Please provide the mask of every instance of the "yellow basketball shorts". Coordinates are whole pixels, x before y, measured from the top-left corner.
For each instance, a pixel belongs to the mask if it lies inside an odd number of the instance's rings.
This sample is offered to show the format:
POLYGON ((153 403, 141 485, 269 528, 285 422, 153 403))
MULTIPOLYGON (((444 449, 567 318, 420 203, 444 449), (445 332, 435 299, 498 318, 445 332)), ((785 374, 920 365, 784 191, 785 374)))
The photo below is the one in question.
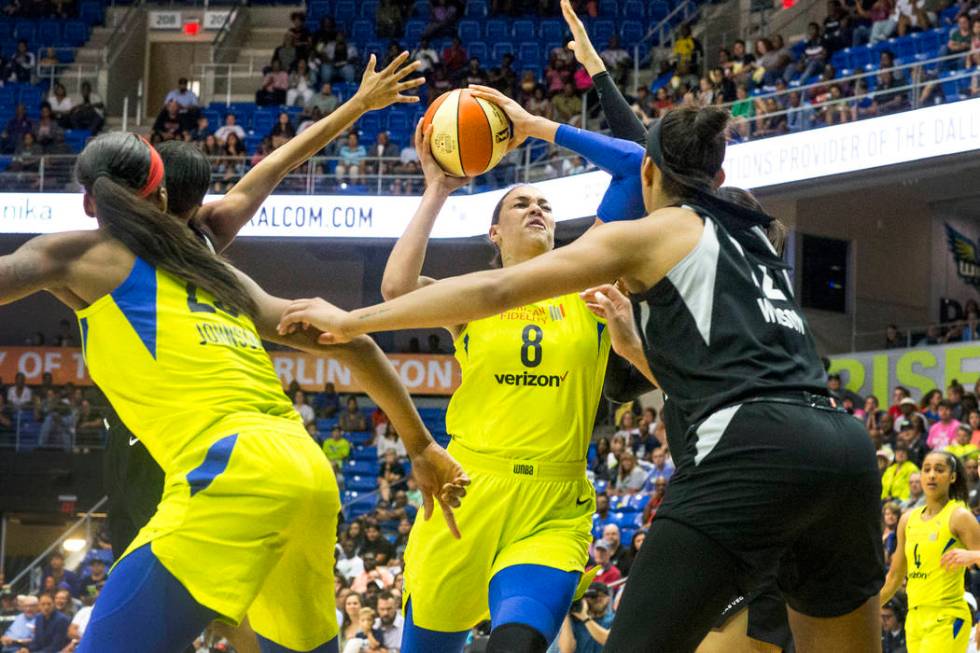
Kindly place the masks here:
POLYGON ((466 496, 455 514, 462 538, 458 540, 452 536, 440 514, 428 520, 417 519, 410 535, 405 555, 405 580, 404 605, 411 599, 413 622, 424 629, 445 632, 465 631, 489 617, 488 591, 491 579, 498 571, 511 566, 525 564, 541 565, 565 571, 582 571, 588 559, 588 547, 591 541, 591 521, 595 508, 595 490, 585 476, 584 463, 557 463, 502 459, 479 454, 453 442, 448 449, 465 469, 471 480, 466 496))
POLYGON ((166 475, 163 497, 154 517, 140 532, 126 553, 149 543, 155 556, 184 585, 196 601, 222 615, 225 620, 238 625, 247 613, 252 628, 267 639, 293 650, 308 651, 334 637, 338 631, 335 612, 333 564, 340 499, 337 484, 329 463, 302 426, 282 419, 256 415, 230 417, 201 437, 202 445, 179 455, 166 475))
POLYGON ((939 607, 922 606, 910 609, 906 621, 906 642, 909 653, 966 653, 973 629, 972 619, 968 605, 964 600, 961 606, 939 607))

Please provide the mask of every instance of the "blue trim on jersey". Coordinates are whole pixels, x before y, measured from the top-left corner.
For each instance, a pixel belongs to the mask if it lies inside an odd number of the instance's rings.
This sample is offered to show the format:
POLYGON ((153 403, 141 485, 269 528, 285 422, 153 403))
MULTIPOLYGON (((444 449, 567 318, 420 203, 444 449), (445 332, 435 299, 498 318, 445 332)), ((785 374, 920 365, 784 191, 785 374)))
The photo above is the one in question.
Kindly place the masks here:
POLYGON ((469 634, 469 630, 453 632, 432 631, 416 625, 413 619, 411 598, 409 598, 406 608, 401 647, 401 653, 461 653, 463 649, 469 634))
MULTIPOLYGON (((256 633, 256 637, 258 641, 261 653, 303 653, 296 650, 287 648, 272 641, 256 633)), ((339 649, 338 637, 335 637, 311 650, 305 653, 338 653, 339 649)))
POLYGON ((604 331, 606 327, 606 323, 597 323, 598 348, 601 352, 602 342, 602 336, 604 331))
POLYGON ((469 334, 465 334, 463 340, 464 348, 464 352, 468 355, 469 340, 470 340, 469 334))
POLYGON ((126 280, 111 293, 113 300, 127 319, 153 358, 156 359, 157 331, 157 286, 156 269, 138 257, 134 261, 132 270, 126 280))
POLYGON ((83 359, 86 355, 87 351, 87 341, 89 326, 88 322, 88 318, 80 318, 80 328, 82 339, 82 351, 83 359))
POLYGON ((955 538, 950 538, 950 539, 947 543, 942 551, 943 554, 947 551, 955 544, 956 540, 955 538))
POLYGON ((581 573, 564 571, 543 565, 524 564, 508 567, 495 574, 490 583, 489 596, 492 629, 508 623, 526 624, 541 633, 550 644, 556 637, 571 604, 581 573))
POLYGON ((78 653, 132 653, 134 643, 139 642, 140 653, 171 653, 184 650, 218 614, 196 602, 187 590, 159 561, 153 553, 150 545, 146 544, 125 556, 113 569, 96 603, 84 636, 78 648, 78 653))
POLYGON ((958 618, 954 620, 953 627, 953 639, 955 640, 964 624, 964 620, 962 618, 958 618))
POLYGON ((233 449, 237 439, 237 434, 232 434, 221 439, 212 444, 208 450, 204 460, 200 465, 187 474, 186 479, 191 488, 191 497, 207 488, 227 467, 233 449))

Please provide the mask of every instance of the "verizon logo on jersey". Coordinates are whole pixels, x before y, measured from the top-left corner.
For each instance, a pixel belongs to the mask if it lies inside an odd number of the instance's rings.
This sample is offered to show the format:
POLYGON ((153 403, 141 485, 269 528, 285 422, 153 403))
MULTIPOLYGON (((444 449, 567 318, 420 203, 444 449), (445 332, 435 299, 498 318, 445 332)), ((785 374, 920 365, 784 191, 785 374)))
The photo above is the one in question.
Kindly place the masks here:
POLYGON ((805 334, 805 326, 803 320, 795 310, 778 308, 771 301, 788 301, 786 294, 775 285, 768 269, 762 265, 758 265, 761 272, 761 282, 752 274, 753 281, 766 297, 757 299, 757 303, 766 322, 772 324, 777 324, 795 331, 801 334, 805 334))
POLYGON ((494 374, 494 378, 499 385, 504 385, 522 387, 551 387, 560 388, 568 375, 567 371, 562 375, 542 375, 530 374, 526 372, 515 374, 494 374))

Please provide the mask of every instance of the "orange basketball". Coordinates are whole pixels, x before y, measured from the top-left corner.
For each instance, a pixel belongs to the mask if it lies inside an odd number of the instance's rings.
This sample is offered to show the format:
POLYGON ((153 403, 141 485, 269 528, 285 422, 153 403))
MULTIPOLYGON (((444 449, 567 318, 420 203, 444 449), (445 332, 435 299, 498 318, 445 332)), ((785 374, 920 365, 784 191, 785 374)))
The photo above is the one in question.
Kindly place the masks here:
POLYGON ((494 103, 473 96, 469 89, 457 89, 445 93, 437 98, 428 109, 423 118, 423 130, 432 124, 430 146, 435 159, 448 174, 460 177, 476 176, 486 172, 494 167, 505 154, 512 135, 512 125, 503 110, 494 103))

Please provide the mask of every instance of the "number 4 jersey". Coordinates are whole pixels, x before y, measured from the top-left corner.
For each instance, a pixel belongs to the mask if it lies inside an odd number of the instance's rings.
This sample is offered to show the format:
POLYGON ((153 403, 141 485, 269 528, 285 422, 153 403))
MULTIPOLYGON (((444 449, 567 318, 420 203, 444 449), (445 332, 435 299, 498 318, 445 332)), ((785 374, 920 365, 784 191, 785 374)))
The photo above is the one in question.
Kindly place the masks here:
POLYGON ((577 294, 570 294, 504 312, 498 315, 470 322, 455 341, 455 355, 461 366, 462 382, 452 398, 447 415, 447 430, 456 441, 477 452, 503 458, 560 462, 584 462, 601 393, 610 346, 609 336, 604 323, 591 313, 577 294))
POLYGON ((285 394, 250 317, 224 308, 209 294, 136 257, 130 276, 113 291, 77 313, 86 365, 93 380, 100 386, 127 427, 139 436, 155 460, 169 473, 174 457, 186 449, 192 440, 232 415, 272 416, 303 426, 285 394))

